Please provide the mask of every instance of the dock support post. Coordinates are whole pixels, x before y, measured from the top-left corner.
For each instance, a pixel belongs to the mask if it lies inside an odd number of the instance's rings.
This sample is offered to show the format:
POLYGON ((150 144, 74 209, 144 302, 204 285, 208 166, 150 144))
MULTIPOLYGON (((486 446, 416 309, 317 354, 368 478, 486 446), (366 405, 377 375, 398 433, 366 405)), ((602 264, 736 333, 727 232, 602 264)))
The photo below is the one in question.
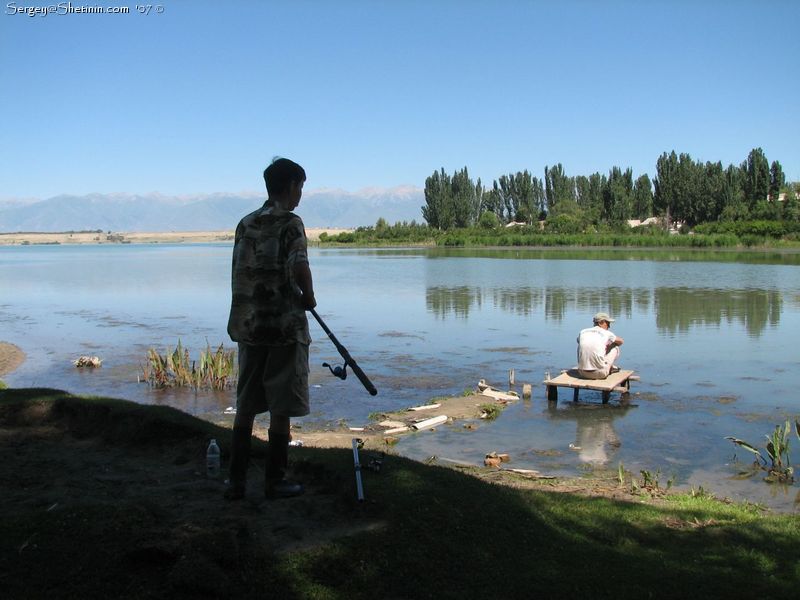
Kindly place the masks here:
POLYGON ((557 386, 553 385, 547 385, 547 398, 548 402, 557 402, 558 398, 558 390, 557 386))

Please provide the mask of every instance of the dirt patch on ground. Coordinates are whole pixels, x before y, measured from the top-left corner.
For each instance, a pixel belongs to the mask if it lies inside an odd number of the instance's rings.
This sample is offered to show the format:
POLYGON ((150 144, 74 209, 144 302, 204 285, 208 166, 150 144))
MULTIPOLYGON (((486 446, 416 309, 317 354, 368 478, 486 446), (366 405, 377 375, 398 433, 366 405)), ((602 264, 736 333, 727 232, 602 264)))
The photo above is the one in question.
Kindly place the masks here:
POLYGON ((19 367, 24 361, 26 357, 23 351, 15 345, 5 342, 0 341, 0 377, 9 374, 19 367))

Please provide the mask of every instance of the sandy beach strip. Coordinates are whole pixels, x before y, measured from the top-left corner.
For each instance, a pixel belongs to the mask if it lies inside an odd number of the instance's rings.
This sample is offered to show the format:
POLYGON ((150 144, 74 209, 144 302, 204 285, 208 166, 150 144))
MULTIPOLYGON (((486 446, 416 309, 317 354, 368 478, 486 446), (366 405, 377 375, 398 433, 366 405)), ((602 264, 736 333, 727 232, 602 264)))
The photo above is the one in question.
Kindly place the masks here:
POLYGON ((21 365, 25 359, 25 355, 23 351, 15 345, 5 342, 0 341, 0 376, 3 376, 13 371, 21 365))
MULTIPOLYGON (((139 243, 194 243, 217 242, 232 242, 234 238, 234 231, 221 231, 147 232, 60 232, 50 233, 44 232, 0 233, 0 245, 61 245, 139 243)), ((321 233, 325 232, 331 235, 352 231, 352 229, 340 228, 307 228, 306 231, 309 241, 318 241, 321 233)))

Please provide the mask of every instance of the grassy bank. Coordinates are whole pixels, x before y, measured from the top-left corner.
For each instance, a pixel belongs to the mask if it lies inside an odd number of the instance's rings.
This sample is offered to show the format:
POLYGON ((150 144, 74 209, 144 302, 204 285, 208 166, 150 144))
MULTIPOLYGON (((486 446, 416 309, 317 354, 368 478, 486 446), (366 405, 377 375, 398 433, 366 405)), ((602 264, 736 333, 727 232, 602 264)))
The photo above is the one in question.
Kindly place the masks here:
POLYGON ((355 498, 352 451, 292 448, 293 473, 307 483, 307 494, 298 499, 262 502, 259 491, 263 473, 253 466, 247 501, 230 504, 221 499, 222 483, 203 478, 205 445, 214 436, 227 453, 228 431, 165 407, 146 407, 113 399, 76 397, 55 390, 0 390, 0 584, 5 598, 71 597, 162 598, 232 597, 253 598, 364 598, 701 597, 795 597, 800 576, 800 524, 795 516, 768 515, 755 508, 719 502, 704 494, 652 498, 647 493, 628 502, 552 491, 552 482, 533 481, 487 469, 464 472, 387 455, 380 472, 363 471, 366 502, 359 504, 355 498))
POLYGON ((709 224, 700 226, 691 234, 672 234, 656 227, 644 227, 633 229, 622 226, 592 233, 552 231, 546 226, 543 230, 539 224, 509 228, 487 228, 477 227, 441 231, 418 224, 399 223, 393 226, 360 227, 354 231, 335 235, 320 235, 320 244, 324 246, 368 246, 373 247, 392 246, 493 247, 619 247, 642 248, 800 248, 797 230, 770 222, 747 222, 732 224, 709 224))

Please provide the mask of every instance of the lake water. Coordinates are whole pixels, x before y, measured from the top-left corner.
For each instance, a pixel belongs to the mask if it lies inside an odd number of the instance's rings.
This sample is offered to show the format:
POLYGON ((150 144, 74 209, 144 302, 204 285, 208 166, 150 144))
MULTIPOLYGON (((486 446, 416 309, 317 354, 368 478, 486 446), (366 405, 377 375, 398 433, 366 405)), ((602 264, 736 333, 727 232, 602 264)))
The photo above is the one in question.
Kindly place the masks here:
MULTIPOLYGON (((332 344, 312 319, 311 416, 296 421, 305 426, 364 425, 370 413, 395 410, 474 387, 480 378, 501 389, 508 389, 508 370, 514 368, 519 392, 523 383, 533 383, 533 400, 515 402, 495 421, 468 432, 461 422, 404 437, 396 450, 419 460, 431 456, 480 464, 487 451, 509 452, 513 466, 561 475, 617 469, 621 462, 631 472, 660 470, 662 486, 670 477, 678 487, 704 487, 722 495, 759 502, 783 511, 797 510, 798 486, 768 485, 757 476, 741 481, 735 474, 752 458, 723 438, 729 434, 759 445, 776 424, 799 417, 800 255, 791 253, 703 253, 687 251, 490 250, 391 249, 341 250, 314 248, 310 253, 320 314, 376 385, 380 395, 369 397, 353 375, 343 382, 330 376, 320 363, 341 362, 332 344), (576 335, 600 309, 618 318, 612 329, 625 339, 620 364, 639 373, 641 381, 632 383, 631 407, 601 407, 599 395, 584 392, 577 408, 566 389, 555 409, 544 400, 543 374, 574 366, 576 335)), ((235 402, 233 392, 205 393, 154 390, 137 382, 138 366, 150 346, 163 350, 181 340, 195 357, 207 343, 232 345, 225 332, 229 300, 230 246, 225 244, 177 245, 133 245, 0 247, 0 339, 19 345, 29 359, 5 380, 10 386, 48 386, 80 393, 117 396, 145 403, 167 404, 213 420, 235 402), (99 355, 104 361, 101 369, 80 371, 71 362, 81 354, 99 355)))

